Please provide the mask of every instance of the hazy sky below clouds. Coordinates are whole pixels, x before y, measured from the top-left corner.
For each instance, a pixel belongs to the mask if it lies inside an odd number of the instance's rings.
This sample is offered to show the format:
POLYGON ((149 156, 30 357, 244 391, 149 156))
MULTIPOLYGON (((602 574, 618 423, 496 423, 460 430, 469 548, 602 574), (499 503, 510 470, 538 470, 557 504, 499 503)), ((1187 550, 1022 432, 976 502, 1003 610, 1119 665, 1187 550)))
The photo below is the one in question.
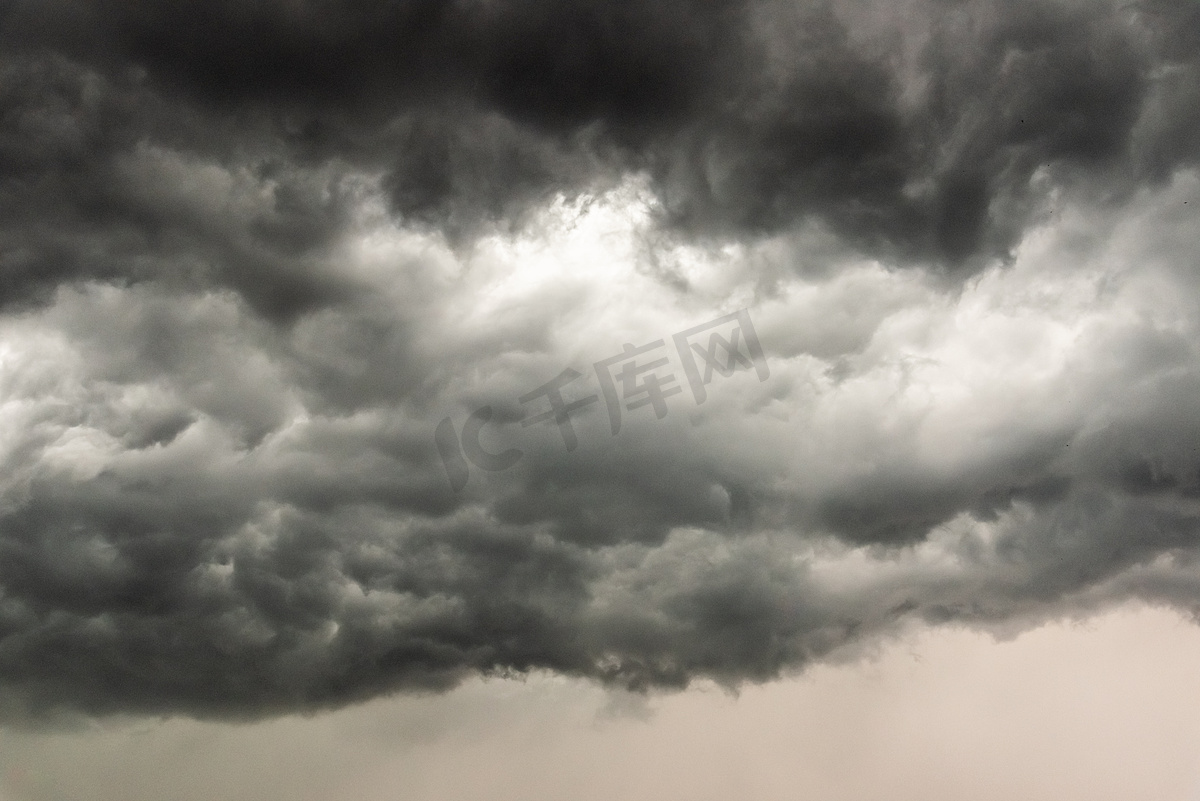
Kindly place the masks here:
POLYGON ((104 721, 77 733, 13 731, 0 734, 0 797, 8 801, 79 799, 135 801, 225 799, 232 801, 433 801, 437 799, 654 799, 679 800, 837 798, 852 801, 953 801, 957 799, 1055 801, 1195 800, 1200 797, 1200 701, 1194 682, 1200 634, 1192 624, 1167 611, 1138 608, 1105 615, 1085 623, 1052 624, 1003 643, 960 630, 923 631, 889 644, 872 660, 814 668, 802 678, 747 689, 736 698, 710 687, 663 697, 607 695, 595 686, 538 675, 525 681, 472 681, 447 695, 382 699, 334 713, 235 726, 180 720, 104 721))
MULTIPOLYGON (((255 2, 25 0, 0 5, 0 720, 14 728, 177 716, 163 731, 225 744, 258 730, 282 757, 293 737, 351 742, 335 722, 420 713, 447 765, 470 759, 457 740, 560 713, 541 693, 565 693, 564 709, 592 709, 603 692, 684 691, 637 731, 690 744, 687 714, 744 727, 759 698, 814 692, 815 683, 758 684, 818 672, 860 742, 840 764, 786 725, 779 736, 821 764, 813 793, 882 798, 860 766, 894 758, 909 782, 922 758, 968 765, 949 710, 910 756, 871 732, 910 724, 875 717, 914 703, 938 712, 935 685, 968 700, 985 679, 922 673, 919 688, 893 673, 876 707, 831 690, 869 675, 854 661, 915 626, 948 661, 990 651, 966 631, 1018 635, 1065 654, 1062 676, 1107 664, 1154 682, 1132 619, 1154 627, 1200 615, 1200 134, 1200 5, 1190 0, 582 1, 255 2), (1058 621, 1111 613, 1102 638, 1116 656, 1078 649, 1058 621), (532 391, 561 378, 570 416, 553 424, 550 397, 532 391), (640 385, 606 380, 605 364, 649 365, 640 385), (692 688, 714 685, 747 693, 729 707, 692 688), (540 677, 510 697, 501 678, 540 677), (315 714, 308 729, 272 719, 315 714), (1129 618, 1141 603, 1174 612, 1129 618)), ((979 781, 1010 753, 1013 780, 1044 793, 1059 780, 1015 731, 1052 732, 1050 702, 1011 722, 987 760, 946 781, 979 781)), ((696 791, 769 796, 803 779, 777 771, 782 752, 696 791)), ((17 739, 49 760, 121 742, 119 731, 94 739, 17 739)), ((1174 622, 1178 651, 1155 639, 1167 666, 1187 657, 1192 629, 1174 622)), ((1023 704, 1025 663, 994 675, 1023 704)), ((585 792, 587 760, 562 774, 574 798, 585 792)), ((983 696, 968 729, 1008 712, 983 696)), ((1124 705, 1095 729, 1151 719, 1124 705)), ((1192 752, 1171 751, 1162 770, 1187 772, 1192 752)), ((201 757, 179 769, 224 782, 201 757)), ((1144 792, 1165 778, 1123 773, 1144 792)), ((1073 760, 1065 733, 1047 753, 1073 760)), ((928 798, 928 764, 911 793, 928 798)), ((1074 733, 1087 713, 1064 707, 1074 733)))

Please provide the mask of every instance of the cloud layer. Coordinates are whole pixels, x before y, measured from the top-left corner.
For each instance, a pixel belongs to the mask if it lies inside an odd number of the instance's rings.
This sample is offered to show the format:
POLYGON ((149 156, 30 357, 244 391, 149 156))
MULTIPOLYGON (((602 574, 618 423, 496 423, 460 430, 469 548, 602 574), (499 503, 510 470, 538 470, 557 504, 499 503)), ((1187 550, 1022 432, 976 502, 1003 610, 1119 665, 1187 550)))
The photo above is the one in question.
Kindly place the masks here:
POLYGON ((334 706, 393 691, 449 688, 470 674, 547 670, 639 688, 764 680, 864 646, 912 621, 971 623, 1006 630, 1136 597, 1196 611, 1200 478, 1195 226, 1200 198, 1200 7, 1191 2, 609 3, 466 2, 81 4, 46 0, 0 10, 0 703, 4 716, 122 712, 244 717, 334 706), (572 448, 558 425, 521 425, 537 404, 518 399, 571 368, 567 402, 603 394, 593 364, 659 339, 681 392, 623 413, 617 434, 600 399, 571 413, 572 448), (689 390, 671 335, 747 308, 770 371, 716 372, 702 403, 689 390), (434 433, 444 419, 460 443, 475 411, 487 407, 478 442, 486 453, 521 452, 507 470, 483 471, 467 459, 461 492, 434 433))

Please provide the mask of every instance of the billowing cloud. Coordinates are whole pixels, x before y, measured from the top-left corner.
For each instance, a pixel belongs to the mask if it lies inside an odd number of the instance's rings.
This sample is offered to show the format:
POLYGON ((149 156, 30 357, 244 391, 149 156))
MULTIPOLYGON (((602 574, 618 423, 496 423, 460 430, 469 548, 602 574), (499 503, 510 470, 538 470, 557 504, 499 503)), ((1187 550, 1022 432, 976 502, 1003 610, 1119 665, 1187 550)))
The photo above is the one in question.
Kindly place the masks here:
POLYGON ((9 6, 0 28, 0 714, 13 717, 68 711, 245 717, 334 706, 398 690, 446 689, 470 675, 548 670, 637 688, 764 680, 861 647, 915 620, 1012 628, 1137 597, 1195 611, 1200 600, 1200 364, 1194 232, 1200 195, 1195 128, 1200 19, 1194 2, 868 2, 826 3, 117 3, 28 2, 9 6), (605 394, 605 364, 629 349, 664 363, 605 394), (556 419, 543 386, 559 377, 569 416, 556 419), (684 369, 687 356, 711 379, 700 397, 684 369), (728 316, 685 342, 674 336, 728 316))

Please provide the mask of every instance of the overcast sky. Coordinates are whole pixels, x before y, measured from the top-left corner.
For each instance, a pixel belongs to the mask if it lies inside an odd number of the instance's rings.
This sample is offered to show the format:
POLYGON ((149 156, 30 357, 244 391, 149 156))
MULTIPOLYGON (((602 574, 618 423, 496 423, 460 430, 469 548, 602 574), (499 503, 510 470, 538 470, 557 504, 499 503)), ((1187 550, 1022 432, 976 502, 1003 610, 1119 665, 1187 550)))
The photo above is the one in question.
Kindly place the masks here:
POLYGON ((542 798, 619 796, 789 798, 986 798, 977 779, 1004 764, 1015 797, 1067 798, 1052 765, 1094 762, 1082 798, 1197 799, 1200 749, 1185 747, 1200 696, 1173 666, 1196 665, 1200 608, 1200 4, 1194 0, 660 0, 158 0, 0 0, 0 761, 0 800, 175 796, 280 798, 297 774, 314 800, 399 793, 389 771, 422 773, 430 787, 401 797, 542 798), (490 759, 559 765, 558 779, 472 786, 462 778, 490 759), (372 743, 362 758, 308 760, 309 772, 253 770, 233 792, 222 761, 306 765, 305 753, 354 754, 358 736, 372 743), (1165 743, 1137 758, 1119 739, 1083 748, 1097 730, 1156 731, 1165 743), (1092 724, 1081 710, 1142 685, 1179 692, 1115 705, 1092 724), (676 748, 658 785, 644 755, 638 738, 676 748), (136 734, 149 730, 179 751, 164 762, 136 734), (930 729, 910 748, 911 719, 925 708, 930 729), (1121 753, 1155 769, 1112 774, 1121 753), (1061 689, 1084 674, 1100 677, 1078 697, 1061 689), (909 651, 941 667, 905 673, 909 651), (761 738, 751 761, 727 747, 761 738), (779 763, 819 765, 805 780, 779 763), (961 753, 976 736, 987 758, 961 753), (959 784, 932 775, 952 764, 959 784))

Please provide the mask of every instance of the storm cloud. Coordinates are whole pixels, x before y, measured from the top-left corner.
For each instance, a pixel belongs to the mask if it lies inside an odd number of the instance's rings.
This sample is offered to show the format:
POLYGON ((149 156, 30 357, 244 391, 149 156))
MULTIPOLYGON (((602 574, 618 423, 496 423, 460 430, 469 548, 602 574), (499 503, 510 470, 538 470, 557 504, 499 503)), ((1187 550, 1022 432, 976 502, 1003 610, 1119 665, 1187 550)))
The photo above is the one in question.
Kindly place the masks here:
POLYGON ((551 671, 637 689, 762 681, 857 652, 915 622, 969 624, 1004 632, 1138 598, 1200 614, 1200 329, 1196 232, 1200 210, 1200 5, 1186 0, 1131 2, 544 2, 25 2, 0 6, 0 712, 13 719, 66 711, 245 718, 339 706, 389 692, 449 689, 469 676, 551 671), (688 386, 672 336, 745 308, 769 370, 717 370, 702 400, 688 386), (615 434, 595 364, 660 339, 679 388, 663 408, 625 406, 615 434), (521 422, 549 408, 519 399, 571 368, 572 427, 521 422), (520 455, 488 471, 452 451, 480 409, 484 452, 520 455))

